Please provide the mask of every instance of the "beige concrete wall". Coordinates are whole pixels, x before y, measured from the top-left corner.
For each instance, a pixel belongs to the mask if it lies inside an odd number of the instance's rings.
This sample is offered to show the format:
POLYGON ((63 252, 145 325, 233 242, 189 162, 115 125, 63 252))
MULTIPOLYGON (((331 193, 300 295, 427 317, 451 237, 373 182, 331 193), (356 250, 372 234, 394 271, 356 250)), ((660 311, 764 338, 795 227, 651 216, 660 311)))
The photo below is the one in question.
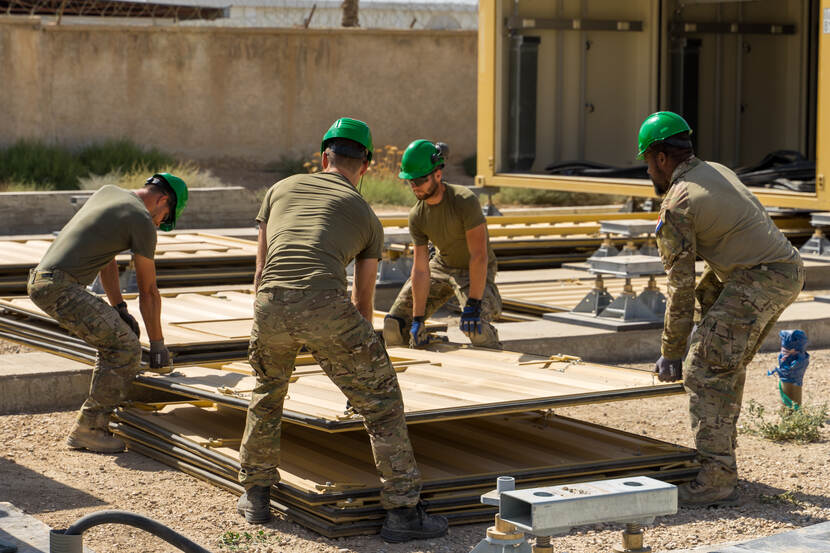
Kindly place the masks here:
POLYGON ((262 161, 309 154, 319 147, 319 139, 334 119, 344 114, 367 121, 372 128, 376 144, 404 146, 414 137, 446 140, 458 156, 474 153, 476 116, 476 34, 469 31, 380 31, 357 29, 328 30, 70 26, 41 25, 38 19, 0 17, 0 146, 28 136, 71 145, 107 138, 128 137, 138 142, 194 158, 237 157, 262 161))

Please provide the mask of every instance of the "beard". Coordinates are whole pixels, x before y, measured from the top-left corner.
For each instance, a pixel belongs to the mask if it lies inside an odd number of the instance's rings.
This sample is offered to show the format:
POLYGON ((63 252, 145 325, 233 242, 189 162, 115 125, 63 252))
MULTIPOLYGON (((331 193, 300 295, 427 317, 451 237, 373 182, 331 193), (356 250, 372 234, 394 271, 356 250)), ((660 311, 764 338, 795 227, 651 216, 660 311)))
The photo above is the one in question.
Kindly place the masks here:
POLYGON ((670 187, 667 176, 663 173, 659 173, 656 177, 650 177, 652 182, 653 188, 656 194, 660 197, 664 196, 670 187))
POLYGON ((428 199, 434 196, 437 191, 438 185, 437 181, 431 177, 429 181, 433 184, 427 191, 421 192, 413 190, 414 194, 418 200, 423 201, 428 199))

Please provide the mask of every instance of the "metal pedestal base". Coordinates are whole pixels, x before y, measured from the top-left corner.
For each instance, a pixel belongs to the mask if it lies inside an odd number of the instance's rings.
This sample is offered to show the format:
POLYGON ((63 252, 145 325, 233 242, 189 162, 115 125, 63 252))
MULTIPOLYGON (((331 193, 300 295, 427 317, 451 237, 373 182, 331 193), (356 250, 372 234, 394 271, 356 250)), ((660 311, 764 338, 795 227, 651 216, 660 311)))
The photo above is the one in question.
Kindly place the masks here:
POLYGON ((830 256, 830 240, 827 239, 819 229, 814 234, 800 249, 800 253, 805 254, 824 256, 830 256))
POLYGON ((613 298, 606 288, 602 279, 601 275, 597 275, 594 287, 579 303, 573 310, 573 312, 591 315, 596 315, 600 313, 612 303, 613 298))
POLYGON ((591 256, 591 258, 596 258, 613 257, 619 255, 619 250, 615 247, 611 241, 610 236, 609 238, 604 239, 599 249, 594 252, 591 256))

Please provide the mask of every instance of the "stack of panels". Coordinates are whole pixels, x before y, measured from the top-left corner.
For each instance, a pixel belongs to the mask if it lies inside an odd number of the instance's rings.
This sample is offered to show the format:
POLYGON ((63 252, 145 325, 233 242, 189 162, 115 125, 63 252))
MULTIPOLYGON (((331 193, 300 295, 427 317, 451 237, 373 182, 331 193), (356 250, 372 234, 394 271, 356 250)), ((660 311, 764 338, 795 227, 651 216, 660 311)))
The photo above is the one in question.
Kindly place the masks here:
MULTIPOLYGON (((245 358, 253 322, 254 295, 251 286, 227 286, 199 289, 175 289, 162 291, 162 328, 166 343, 177 364, 245 358)), ((32 302, 28 297, 0 297, 0 337, 85 362, 94 362, 95 350, 82 341, 72 336, 32 302)), ((149 339, 141 317, 137 317, 141 330, 141 341, 144 352, 149 355, 149 339)), ((130 311, 136 315, 140 313, 137 295, 124 295, 130 311)), ((377 331, 381 332, 385 313, 376 312, 374 324, 377 331)), ((446 330, 446 325, 430 321, 427 327, 434 331, 446 330)))
MULTIPOLYGON (((253 282, 256 251, 256 242, 203 233, 174 232, 170 233, 159 233, 156 254, 157 283, 162 287, 217 284, 240 284, 253 282)), ((36 266, 54 240, 54 236, 38 236, 16 239, 4 239, 0 241, 0 294, 25 294, 28 271, 36 266)), ((126 253, 116 257, 122 267, 129 265, 130 255, 126 253)))
MULTIPOLYGON (((651 372, 456 345, 436 344, 423 351, 392 347, 388 351, 398 374, 410 436, 424 481, 423 495, 430 511, 446 515, 453 524, 490 521, 495 510, 480 503, 480 495, 493 488, 496 476, 511 475, 524 487, 646 474, 676 483, 693 478, 697 471, 693 450, 551 414, 552 407, 683 393, 682 385, 658 383, 651 372)), ((378 481, 362 419, 346 406, 346 399, 319 366, 304 358, 293 374, 284 408, 280 473, 283 480, 272 491, 272 506, 297 522, 329 537, 378 532, 384 513, 379 503, 378 481)), ((182 396, 181 402, 134 406, 119 412, 116 430, 129 444, 129 448, 238 494, 242 491, 236 480, 239 467, 238 451, 247 407, 255 381, 251 367, 245 361, 181 367, 169 376, 140 375, 138 385, 182 396)))
MULTIPOLYGON (((693 450, 612 429, 549 414, 525 413, 413 425, 408 429, 423 480, 422 496, 431 512, 446 515, 453 524, 491 521, 496 509, 480 504, 480 495, 491 490, 498 475, 514 475, 520 488, 645 474, 671 482, 689 481, 697 472, 693 450)), ((301 524, 330 538, 378 532, 385 512, 379 505, 379 485, 366 432, 358 430, 332 434, 293 424, 283 424, 279 484, 272 489, 272 507, 301 524)), ((156 413, 132 407, 119 413, 114 431, 124 438, 131 449, 237 494, 243 491, 236 481, 239 468, 238 450, 244 425, 244 413, 202 403, 197 405, 158 405, 156 413)))

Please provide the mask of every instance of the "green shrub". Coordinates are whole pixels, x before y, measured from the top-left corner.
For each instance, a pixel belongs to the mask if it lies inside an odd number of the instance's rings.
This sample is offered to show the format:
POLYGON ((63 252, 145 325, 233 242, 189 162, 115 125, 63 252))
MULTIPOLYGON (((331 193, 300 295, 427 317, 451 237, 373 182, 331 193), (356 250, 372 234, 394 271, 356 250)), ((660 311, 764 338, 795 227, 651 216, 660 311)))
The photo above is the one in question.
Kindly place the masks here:
POLYGON ((766 420, 765 415, 765 408, 754 400, 751 400, 747 407, 747 423, 743 425, 746 432, 777 442, 811 443, 820 440, 820 429, 826 422, 828 415, 828 407, 826 403, 819 406, 809 406, 794 410, 782 405, 778 411, 778 420, 766 420))
POLYGON ((80 151, 78 158, 90 174, 103 175, 116 171, 127 173, 138 167, 142 167, 151 173, 158 172, 163 168, 175 164, 176 160, 173 156, 163 153, 156 148, 144 149, 128 139, 117 139, 91 144, 80 151))
POLYGON ((106 183, 113 182, 112 174, 127 175, 139 170, 143 173, 151 174, 176 165, 176 158, 153 148, 146 150, 127 139, 120 139, 91 144, 76 153, 66 147, 50 145, 34 140, 22 140, 5 149, 0 149, 0 189, 11 190, 69 190, 78 189, 82 186, 81 179, 86 179, 86 185, 95 180, 95 176, 106 176, 106 183))
POLYGON ((50 146, 38 141, 28 140, 20 140, 11 146, 0 151, 0 182, 7 188, 31 187, 37 190, 69 190, 78 189, 78 178, 87 173, 84 165, 65 148, 58 146, 50 146))
POLYGON ((416 199, 410 188, 401 180, 397 178, 391 178, 386 175, 382 176, 375 174, 369 174, 364 176, 359 186, 360 191, 366 201, 372 205, 411 206, 415 204, 416 199))

